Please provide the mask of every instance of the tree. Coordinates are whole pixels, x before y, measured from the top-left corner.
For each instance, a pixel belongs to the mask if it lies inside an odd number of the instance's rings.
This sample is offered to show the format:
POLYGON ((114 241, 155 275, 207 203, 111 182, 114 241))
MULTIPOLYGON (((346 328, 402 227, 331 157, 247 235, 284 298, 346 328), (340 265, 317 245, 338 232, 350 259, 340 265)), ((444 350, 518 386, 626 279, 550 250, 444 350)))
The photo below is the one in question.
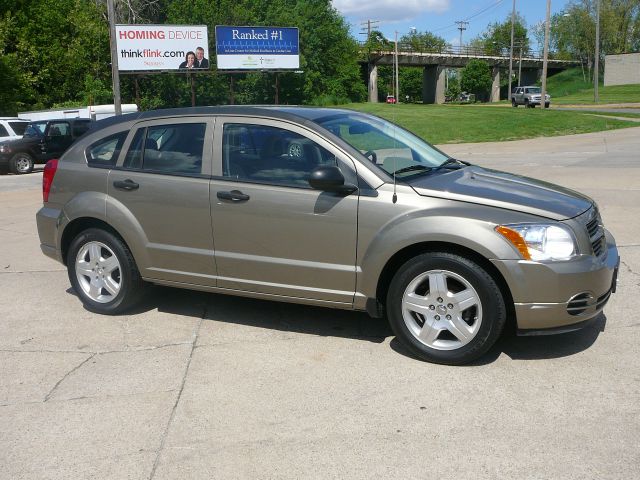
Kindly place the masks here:
MULTIPOLYGON (((595 58, 595 1, 589 0, 572 0, 562 12, 553 16, 551 20, 550 33, 550 40, 551 48, 557 51, 560 58, 580 59, 592 68, 595 58)), ((640 2, 636 0, 600 0, 600 55, 624 53, 634 51, 640 48, 640 2)))
POLYGON ((492 86, 492 81, 491 70, 488 64, 482 60, 472 59, 467 64, 467 66, 461 70, 460 86, 461 90, 471 93, 474 93, 478 99, 487 100, 492 86))
POLYGON ((418 52, 443 52, 447 50, 447 43, 445 39, 430 32, 426 31, 424 32, 415 32, 408 35, 405 35, 400 38, 399 43, 405 48, 418 52))
MULTIPOLYGON (((509 15, 505 21, 500 23, 498 22, 490 24, 487 29, 478 39, 476 44, 482 47, 485 53, 495 55, 508 53, 511 45, 511 16, 509 15)), ((514 45, 523 45, 523 52, 529 51, 529 43, 528 32, 524 18, 518 13, 515 18, 514 27, 514 45)))

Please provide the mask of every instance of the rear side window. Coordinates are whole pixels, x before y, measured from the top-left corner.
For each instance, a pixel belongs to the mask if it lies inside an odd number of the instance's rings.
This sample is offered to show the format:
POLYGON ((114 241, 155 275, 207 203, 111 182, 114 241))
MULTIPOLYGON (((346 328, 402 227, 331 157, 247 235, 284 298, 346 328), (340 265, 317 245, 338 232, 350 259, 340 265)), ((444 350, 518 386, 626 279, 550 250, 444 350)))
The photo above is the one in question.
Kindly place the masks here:
POLYGON ((74 137, 78 137, 82 135, 89 130, 90 126, 90 122, 88 121, 86 122, 74 122, 72 128, 72 132, 74 137))
POLYGON ((1 124, 0 125, 0 136, 9 136, 9 134, 6 128, 1 124))
POLYGON ((89 146, 86 151, 87 162, 91 166, 107 167, 115 165, 119 154, 126 138, 128 132, 121 132, 102 139, 89 146))
POLYGON ((28 122, 8 122, 11 128, 12 128, 16 135, 24 135, 24 133, 28 124, 28 122))
POLYGON ((138 130, 127 153, 123 166, 124 168, 139 169, 162 173, 177 174, 199 174, 201 171, 203 150, 206 127, 206 123, 187 123, 185 124, 171 124, 154 126, 138 130))
POLYGON ((54 122, 56 123, 51 123, 47 132, 47 136, 50 137, 69 136, 71 135, 69 123, 65 122, 54 122))

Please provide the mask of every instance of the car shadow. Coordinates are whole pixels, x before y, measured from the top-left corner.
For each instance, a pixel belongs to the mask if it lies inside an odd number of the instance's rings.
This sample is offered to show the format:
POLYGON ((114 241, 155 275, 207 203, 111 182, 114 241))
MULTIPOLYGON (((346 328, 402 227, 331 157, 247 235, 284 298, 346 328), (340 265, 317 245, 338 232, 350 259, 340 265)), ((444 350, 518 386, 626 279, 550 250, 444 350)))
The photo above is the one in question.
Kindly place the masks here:
MULTIPOLYGON (((227 323, 290 332, 321 336, 346 338, 381 343, 394 335, 385 319, 370 318, 366 313, 226 295, 150 285, 150 290, 141 304, 122 315, 138 315, 155 310, 162 313, 200 318, 206 321, 227 323)), ((483 366, 493 363, 503 354, 514 360, 540 360, 570 356, 588 349, 605 329, 607 319, 603 313, 593 323, 578 331, 557 335, 521 337, 516 335, 514 326, 508 324, 498 341, 487 353, 466 367, 483 366)), ((397 338, 393 338, 390 345, 393 350, 402 355, 419 360, 403 346, 397 338)), ((70 287, 66 293, 77 295, 70 287)))
MULTIPOLYGON (((567 357, 585 351, 595 343, 600 333, 604 332, 607 319, 602 312, 595 321, 582 329, 572 332, 553 335, 527 336, 517 336, 514 328, 507 327, 493 347, 485 354, 477 360, 462 367, 474 367, 487 365, 493 363, 503 354, 514 360, 540 360, 567 357)), ((401 344, 398 339, 394 338, 390 345, 393 350, 403 355, 419 360, 401 344)))

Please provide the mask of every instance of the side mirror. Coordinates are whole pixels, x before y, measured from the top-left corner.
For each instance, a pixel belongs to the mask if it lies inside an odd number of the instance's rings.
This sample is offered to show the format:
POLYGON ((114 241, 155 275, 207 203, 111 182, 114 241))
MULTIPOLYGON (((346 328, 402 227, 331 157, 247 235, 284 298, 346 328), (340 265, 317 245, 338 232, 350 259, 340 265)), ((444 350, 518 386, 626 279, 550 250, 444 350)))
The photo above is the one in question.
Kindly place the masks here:
POLYGON ((355 185, 345 184, 345 179, 340 169, 336 166, 322 166, 316 168, 312 171, 309 179, 309 183, 311 187, 317 190, 346 194, 350 194, 358 189, 355 185))

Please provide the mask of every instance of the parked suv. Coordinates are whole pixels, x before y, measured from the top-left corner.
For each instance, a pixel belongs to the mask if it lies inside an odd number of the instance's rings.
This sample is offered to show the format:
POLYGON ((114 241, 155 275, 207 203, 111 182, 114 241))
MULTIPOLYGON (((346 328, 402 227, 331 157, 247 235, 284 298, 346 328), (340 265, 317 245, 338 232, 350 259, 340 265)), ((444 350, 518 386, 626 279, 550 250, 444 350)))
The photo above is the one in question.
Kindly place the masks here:
POLYGON ((42 251, 67 266, 70 283, 87 309, 104 315, 124 312, 139 300, 147 283, 367 312, 374 317, 386 315, 395 334, 413 354, 434 362, 458 365, 481 356, 496 340, 508 319, 515 322, 521 335, 577 330, 599 314, 615 288, 619 256, 613 237, 604 228, 596 204, 585 195, 535 180, 474 166, 450 157, 399 126, 376 117, 348 110, 293 107, 236 107, 226 106, 144 112, 103 120, 59 159, 48 162, 43 175, 43 206, 36 215, 42 251))
MULTIPOLYGON (((512 106, 515 107, 519 105, 524 105, 528 108, 535 108, 536 105, 541 105, 541 88, 536 86, 525 86, 523 87, 517 87, 512 94, 512 106)), ((550 104, 550 95, 545 93, 545 108, 549 108, 550 104)))
POLYGON ((30 173, 35 163, 44 163, 50 159, 59 157, 75 140, 89 130, 92 122, 88 119, 61 119, 57 120, 35 121, 28 124, 22 137, 0 142, 0 170, 9 170, 13 173, 18 174, 30 173))
POLYGON ((21 138, 29 122, 15 117, 0 117, 0 141, 21 138))

